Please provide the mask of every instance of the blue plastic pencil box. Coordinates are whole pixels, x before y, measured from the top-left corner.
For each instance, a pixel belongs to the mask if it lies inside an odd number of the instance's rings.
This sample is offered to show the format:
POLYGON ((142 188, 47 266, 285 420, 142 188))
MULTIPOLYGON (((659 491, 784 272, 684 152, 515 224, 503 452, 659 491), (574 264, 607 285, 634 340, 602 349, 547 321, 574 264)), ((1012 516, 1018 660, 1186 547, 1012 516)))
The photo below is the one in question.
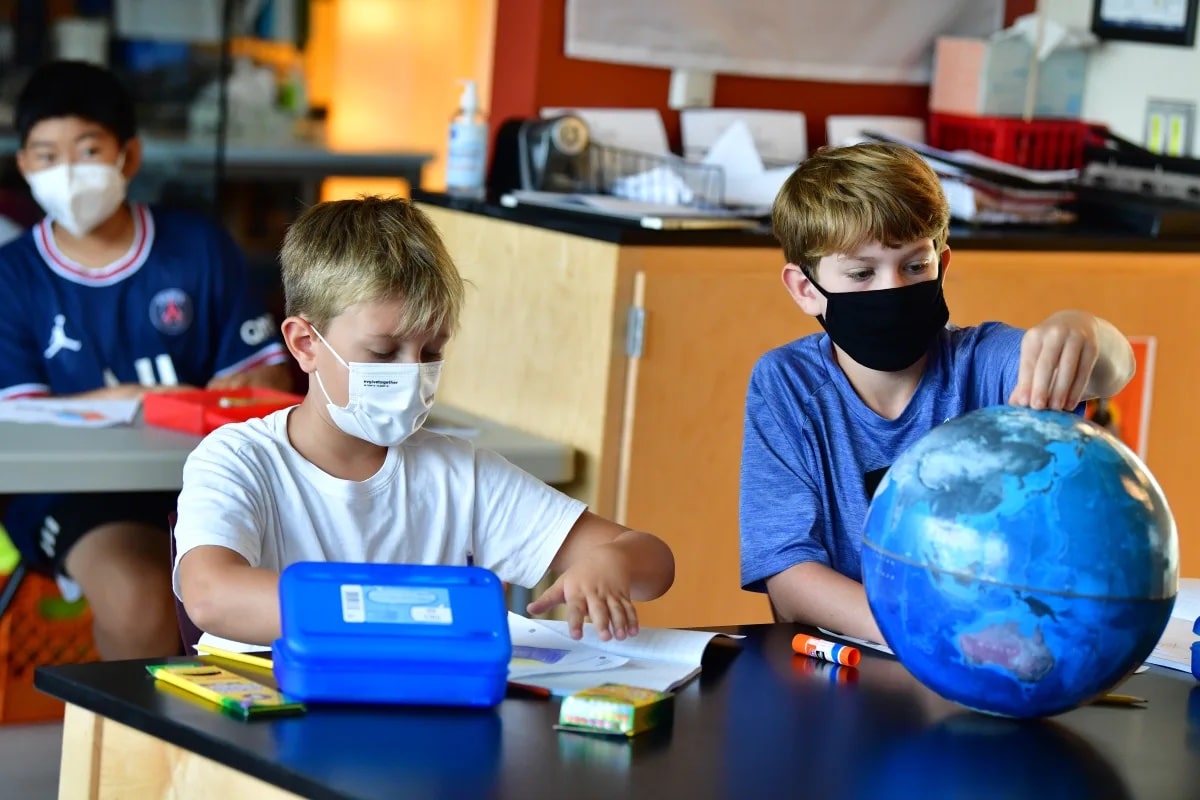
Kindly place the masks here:
POLYGON ((479 567, 299 562, 286 567, 280 579, 282 637, 273 644, 274 677, 285 695, 308 702, 443 705, 489 707, 499 703, 505 694, 511 647, 503 587, 495 574, 479 567))

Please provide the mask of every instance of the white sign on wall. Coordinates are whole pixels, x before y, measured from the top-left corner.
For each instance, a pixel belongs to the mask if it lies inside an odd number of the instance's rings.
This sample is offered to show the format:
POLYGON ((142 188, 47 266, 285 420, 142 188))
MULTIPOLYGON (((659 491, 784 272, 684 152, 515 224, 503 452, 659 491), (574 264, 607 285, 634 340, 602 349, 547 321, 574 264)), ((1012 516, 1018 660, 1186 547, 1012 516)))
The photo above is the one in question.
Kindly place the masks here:
POLYGON ((565 54, 574 58, 734 74, 846 82, 924 84, 930 81, 933 44, 938 35, 989 36, 1003 26, 1004 0, 706 0, 567 0, 565 54))

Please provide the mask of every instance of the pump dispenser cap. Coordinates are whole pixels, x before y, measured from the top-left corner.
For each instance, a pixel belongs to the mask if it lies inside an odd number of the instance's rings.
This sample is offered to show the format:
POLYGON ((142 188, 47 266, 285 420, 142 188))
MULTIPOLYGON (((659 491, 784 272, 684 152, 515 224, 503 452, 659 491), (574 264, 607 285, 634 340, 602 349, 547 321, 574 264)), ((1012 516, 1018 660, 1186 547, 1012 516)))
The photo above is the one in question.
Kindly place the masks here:
POLYGON ((475 112, 479 109, 477 85, 475 80, 465 79, 460 81, 464 86, 460 99, 460 109, 469 112, 475 112))

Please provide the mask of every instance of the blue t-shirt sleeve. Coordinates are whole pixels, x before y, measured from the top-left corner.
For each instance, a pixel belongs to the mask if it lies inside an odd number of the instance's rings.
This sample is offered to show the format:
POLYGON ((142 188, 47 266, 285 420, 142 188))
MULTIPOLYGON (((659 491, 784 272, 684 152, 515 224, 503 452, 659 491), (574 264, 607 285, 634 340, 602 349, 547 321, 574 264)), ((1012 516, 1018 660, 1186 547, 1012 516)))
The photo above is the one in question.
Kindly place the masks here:
POLYGON ((216 317, 216 352, 214 377, 223 377, 265 365, 283 363, 288 358, 279 337, 275 321, 250 283, 242 254, 232 239, 224 230, 214 226, 213 233, 215 240, 214 290, 213 296, 219 307, 216 317))
POLYGON ((1021 342, 1025 331, 1000 322, 987 322, 974 329, 970 338, 973 382, 971 387, 973 392, 971 408, 979 408, 1006 404, 1017 383, 1020 361, 1021 342))
MULTIPOLYGON (((38 341, 28 323, 27 313, 33 302, 26 297, 26 286, 10 284, 0 295, 0 400, 48 394, 50 390, 43 353, 48 343, 50 328, 46 326, 47 341, 38 341)), ((0 269, 4 269, 11 273, 13 268, 0 250, 0 269)))
POLYGON ((739 513, 740 525, 741 579, 743 589, 766 592, 765 579, 797 564, 807 562, 831 563, 829 553, 817 537, 821 503, 810 473, 800 453, 802 432, 793 425, 782 424, 772 402, 782 402, 782 398, 774 397, 768 380, 764 380, 761 368, 757 368, 751 380, 746 407, 741 472, 739 513))

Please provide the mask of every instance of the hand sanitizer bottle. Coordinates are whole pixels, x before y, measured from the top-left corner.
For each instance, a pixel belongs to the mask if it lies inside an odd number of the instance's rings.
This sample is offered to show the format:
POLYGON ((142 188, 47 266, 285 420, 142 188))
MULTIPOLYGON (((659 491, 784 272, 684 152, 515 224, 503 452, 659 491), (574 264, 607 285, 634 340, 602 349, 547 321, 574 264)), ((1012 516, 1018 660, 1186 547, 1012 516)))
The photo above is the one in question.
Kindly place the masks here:
POLYGON ((475 80, 465 80, 458 110, 450 124, 446 174, 447 194, 482 199, 485 193, 484 183, 488 145, 488 127, 485 118, 479 110, 477 87, 475 80))

